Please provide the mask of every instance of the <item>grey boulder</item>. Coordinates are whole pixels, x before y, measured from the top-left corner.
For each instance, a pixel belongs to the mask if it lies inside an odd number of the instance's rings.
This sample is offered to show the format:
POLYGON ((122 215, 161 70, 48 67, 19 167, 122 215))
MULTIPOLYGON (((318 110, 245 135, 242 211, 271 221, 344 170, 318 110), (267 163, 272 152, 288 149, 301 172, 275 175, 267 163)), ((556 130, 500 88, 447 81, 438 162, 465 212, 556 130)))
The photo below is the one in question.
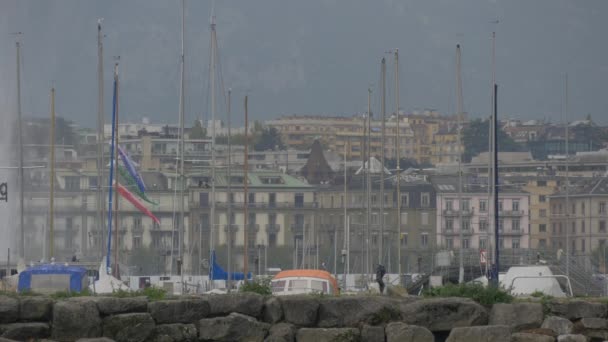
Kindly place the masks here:
POLYGON ((208 317, 209 313, 209 304, 207 301, 200 298, 165 300, 150 302, 148 304, 148 311, 157 324, 182 323, 193 323, 203 318, 208 317))
POLYGON ((102 337, 102 323, 97 306, 94 302, 83 298, 79 300, 66 300, 58 302, 53 306, 53 311, 52 330, 51 337, 56 340, 61 341, 72 341, 81 338, 98 337, 102 337))
POLYGON ((333 342, 337 341, 344 342, 356 342, 360 341, 360 337, 359 330, 355 328, 302 328, 298 330, 296 340, 299 342, 333 342))
POLYGON ((543 309, 541 303, 524 303, 506 304, 500 303, 493 305, 490 313, 489 324, 492 325, 506 324, 508 322, 514 331, 519 331, 527 329, 539 328, 543 322, 543 309))
POLYGON ((0 296, 0 323, 9 323, 16 322, 18 318, 19 310, 19 301, 15 298, 10 297, 6 296, 0 296))
POLYGON ((255 318, 237 313, 233 313, 226 317, 220 317, 205 319, 201 319, 198 323, 199 340, 208 341, 235 341, 262 342, 267 335, 270 325, 265 323, 258 322, 255 318))
POLYGON ((438 298, 436 299, 427 299, 417 301, 401 306, 401 313, 403 322, 413 325, 423 326, 434 332, 437 331, 449 331, 457 327, 464 327, 480 325, 484 325, 488 323, 488 314, 486 309, 477 303, 469 299, 463 298, 438 298))
POLYGON ((153 332, 155 327, 154 321, 149 313, 128 313, 126 314, 120 314, 106 317, 103 321, 103 335, 113 339, 118 342, 140 342, 147 341, 153 332))
POLYGON ((541 328, 549 329, 553 331, 558 335, 563 335, 572 334, 573 328, 573 323, 569 320, 561 317, 553 316, 548 316, 543 322, 541 328))
POLYGON ((19 313, 20 321, 49 321, 51 317, 53 305, 54 302, 51 298, 39 296, 22 296, 19 301, 19 313))
POLYGON ((434 342, 434 335, 427 329, 423 327, 413 325, 409 325, 404 323, 398 322, 394 322, 387 325, 385 329, 386 337, 387 342, 434 342))
POLYGON ((511 336, 511 330, 509 326, 503 325, 490 325, 486 326, 458 327, 453 329, 445 342, 510 342, 511 336))

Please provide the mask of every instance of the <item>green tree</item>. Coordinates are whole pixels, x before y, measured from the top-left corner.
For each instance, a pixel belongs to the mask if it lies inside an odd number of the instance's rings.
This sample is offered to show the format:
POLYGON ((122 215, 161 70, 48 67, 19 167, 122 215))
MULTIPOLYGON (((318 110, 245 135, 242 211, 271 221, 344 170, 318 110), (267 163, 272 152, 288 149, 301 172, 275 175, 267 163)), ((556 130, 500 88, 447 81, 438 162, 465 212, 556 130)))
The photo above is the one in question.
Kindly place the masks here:
MULTIPOLYGON (((469 122, 469 124, 463 129, 462 138, 465 150, 463 156, 463 162, 470 162, 473 157, 483 152, 488 152, 488 143, 489 121, 487 120, 476 119, 469 122)), ((497 147, 499 152, 519 152, 524 150, 523 146, 517 143, 510 137, 499 126, 497 147)))
POLYGON ((207 134, 206 130, 202 125, 201 121, 199 120, 195 120, 190 132, 190 139, 202 139, 206 138, 207 134))
POLYGON ((277 149, 279 150, 285 148, 280 135, 277 129, 273 127, 266 127, 259 131, 254 131, 254 150, 258 151, 273 150, 277 149))

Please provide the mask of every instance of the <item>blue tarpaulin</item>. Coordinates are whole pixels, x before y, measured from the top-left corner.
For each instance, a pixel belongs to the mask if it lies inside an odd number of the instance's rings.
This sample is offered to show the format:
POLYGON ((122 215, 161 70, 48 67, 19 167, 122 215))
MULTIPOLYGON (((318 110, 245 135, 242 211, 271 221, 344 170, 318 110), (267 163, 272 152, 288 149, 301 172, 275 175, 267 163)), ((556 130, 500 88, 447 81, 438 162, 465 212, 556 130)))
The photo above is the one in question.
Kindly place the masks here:
MULTIPOLYGON (((88 281, 86 268, 75 266, 68 266, 57 264, 46 264, 44 265, 39 265, 27 268, 27 269, 19 273, 18 292, 31 290, 36 291, 36 288, 32 288, 32 276, 43 275, 49 276, 58 275, 69 275, 69 291, 80 292, 87 287, 88 281)), ((41 285, 46 288, 48 286, 41 285)), ((66 287, 63 290, 68 290, 66 287)), ((58 288, 58 291, 62 290, 58 288)))
MULTIPOLYGON (((228 280, 228 274, 217 262, 215 252, 214 250, 211 257, 210 280, 228 280)), ((231 280, 243 280, 244 276, 243 272, 232 272, 231 280)), ((247 276, 248 279, 252 279, 252 273, 250 272, 247 276)))

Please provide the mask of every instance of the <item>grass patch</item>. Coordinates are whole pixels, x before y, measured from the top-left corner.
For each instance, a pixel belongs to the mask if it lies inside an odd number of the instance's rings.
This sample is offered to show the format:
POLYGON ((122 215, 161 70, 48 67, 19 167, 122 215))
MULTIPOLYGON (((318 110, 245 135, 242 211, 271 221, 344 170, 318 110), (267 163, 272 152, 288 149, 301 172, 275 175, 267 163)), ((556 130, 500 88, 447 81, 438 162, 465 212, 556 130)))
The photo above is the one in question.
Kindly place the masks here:
POLYGON ((54 293, 50 295, 51 298, 56 299, 62 299, 76 297, 93 296, 93 293, 87 289, 84 290, 80 292, 70 291, 59 291, 54 293))
POLYGON ((401 313, 397 310, 393 308, 389 307, 384 307, 379 311, 374 313, 371 317, 369 322, 373 325, 379 325, 388 323, 393 321, 397 321, 401 320, 401 313))
POLYGON ((431 288, 424 291, 423 295, 426 297, 460 297, 469 298, 477 302, 482 305, 489 306, 498 303, 511 303, 514 298, 509 292, 502 288, 486 287, 481 284, 474 284, 460 284, 456 285, 452 284, 448 284, 444 286, 431 288))
POLYGON ((112 292, 111 296, 119 298, 137 297, 144 296, 148 298, 148 300, 153 301, 165 299, 167 293, 165 289, 152 286, 147 288, 146 288, 135 291, 129 291, 120 289, 112 292))
POLYGON ((260 278, 256 278, 252 280, 246 281, 239 287, 239 292, 244 293, 248 292, 253 293, 257 293, 261 295, 272 295, 271 278, 269 277, 264 277, 260 278))

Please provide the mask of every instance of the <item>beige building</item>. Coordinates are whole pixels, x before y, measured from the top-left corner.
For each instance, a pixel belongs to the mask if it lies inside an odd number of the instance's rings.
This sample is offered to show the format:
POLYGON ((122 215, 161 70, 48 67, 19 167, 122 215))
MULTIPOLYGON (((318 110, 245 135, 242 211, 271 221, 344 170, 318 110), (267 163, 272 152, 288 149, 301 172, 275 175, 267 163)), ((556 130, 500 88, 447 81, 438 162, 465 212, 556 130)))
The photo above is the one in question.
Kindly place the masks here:
POLYGON ((549 202, 549 197, 557 192, 560 182, 557 177, 538 176, 534 177, 508 178, 512 182, 519 182, 523 183, 522 190, 529 193, 530 201, 530 207, 529 211, 530 221, 530 248, 535 249, 545 250, 550 248, 551 235, 551 227, 550 218, 551 210, 549 202))

